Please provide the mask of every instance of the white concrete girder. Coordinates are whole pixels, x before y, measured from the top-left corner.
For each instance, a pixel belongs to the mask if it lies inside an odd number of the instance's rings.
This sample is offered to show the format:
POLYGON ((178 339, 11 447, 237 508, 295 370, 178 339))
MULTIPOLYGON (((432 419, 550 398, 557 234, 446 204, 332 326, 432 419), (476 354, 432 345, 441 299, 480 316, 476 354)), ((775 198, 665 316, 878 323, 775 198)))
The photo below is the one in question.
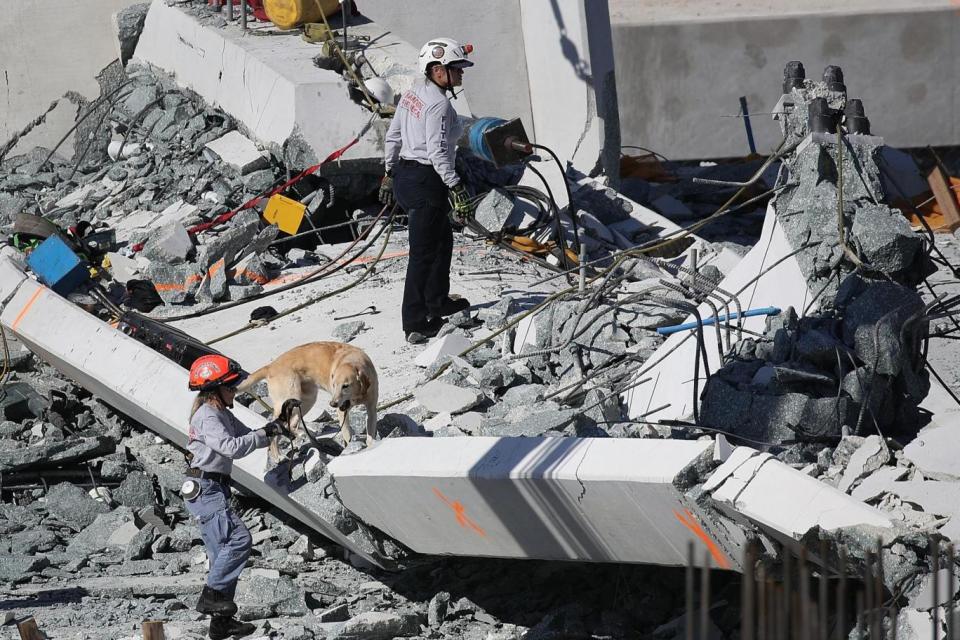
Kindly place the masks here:
POLYGON ((781 462, 768 453, 762 453, 748 447, 737 447, 726 461, 714 471, 704 484, 703 489, 720 509, 733 517, 744 516, 781 540, 796 541, 816 526, 829 531, 862 526, 892 531, 893 525, 890 519, 882 512, 817 479, 803 473, 781 462))
POLYGON ((674 484, 685 469, 712 452, 713 442, 627 439, 518 438, 471 437, 467 438, 401 438, 384 440, 370 450, 336 459, 329 466, 343 504, 364 521, 423 554, 654 564, 684 566, 689 541, 709 551, 717 568, 738 569, 741 550, 726 537, 718 537, 718 527, 674 484))
MULTIPOLYGON (((775 209, 769 205, 760 239, 752 249, 722 281, 719 288, 736 295, 744 311, 757 307, 777 307, 783 310, 792 306, 800 316, 812 295, 794 254, 795 249, 788 240, 776 216, 775 209)), ((693 412, 694 382, 693 370, 697 343, 695 329, 670 335, 635 376, 637 386, 625 392, 624 397, 631 418, 647 416, 654 420, 686 418, 693 412)), ((704 336, 706 351, 711 371, 717 370, 721 364, 722 353, 718 350, 713 327, 706 326, 704 336)), ((764 315, 743 319, 743 328, 762 334, 766 319, 764 315)), ((706 303, 697 308, 703 318, 711 317, 713 312, 706 303)), ((701 363, 699 389, 702 393, 706 375, 701 363)), ((696 319, 691 315, 683 322, 692 322, 696 319)), ((735 329, 731 340, 736 341, 735 329)), ((665 297, 677 298, 673 293, 665 297)), ((731 312, 736 311, 731 302, 731 312)))
MULTIPOLYGON (((338 73, 317 67, 312 60, 322 49, 294 35, 287 37, 254 37, 233 26, 219 28, 202 24, 177 6, 168 6, 164 0, 153 0, 133 60, 152 65, 173 75, 179 86, 193 90, 209 103, 222 109, 240 121, 257 141, 264 144, 281 145, 297 131, 320 160, 361 133, 373 116, 369 108, 351 99, 347 84, 338 73)), ((351 33, 371 36, 371 44, 365 51, 366 59, 398 92, 408 87, 419 75, 414 68, 418 50, 373 23, 351 27, 351 33)), ((388 122, 374 117, 375 127, 366 130, 348 157, 381 158, 383 151, 382 137, 388 122)), ((462 99, 457 108, 469 109, 462 99)), ((266 25, 254 25, 254 29, 265 30, 266 25)))
MULTIPOLYGON (((177 364, 126 335, 28 277, 8 257, 0 257, 0 298, 3 302, 0 323, 10 330, 39 357, 107 403, 178 446, 186 447, 190 410, 194 395, 187 387, 188 372, 177 364)), ((233 478, 237 483, 350 551, 379 566, 389 565, 389 561, 364 551, 311 509, 308 496, 299 495, 287 485, 283 466, 268 471, 267 449, 260 449, 234 463, 233 478)), ((260 428, 266 419, 238 404, 233 411, 242 422, 252 428, 260 428)))

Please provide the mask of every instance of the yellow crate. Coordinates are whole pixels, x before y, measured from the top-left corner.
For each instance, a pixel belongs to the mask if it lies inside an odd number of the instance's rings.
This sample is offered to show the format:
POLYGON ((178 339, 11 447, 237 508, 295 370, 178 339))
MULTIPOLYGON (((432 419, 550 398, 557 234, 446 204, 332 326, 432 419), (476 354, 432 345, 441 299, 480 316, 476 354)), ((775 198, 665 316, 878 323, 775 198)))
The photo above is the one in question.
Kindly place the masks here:
POLYGON ((263 215, 266 221, 272 224, 277 224, 281 231, 290 235, 296 234, 299 229, 305 215, 306 205, 276 193, 269 199, 263 215))

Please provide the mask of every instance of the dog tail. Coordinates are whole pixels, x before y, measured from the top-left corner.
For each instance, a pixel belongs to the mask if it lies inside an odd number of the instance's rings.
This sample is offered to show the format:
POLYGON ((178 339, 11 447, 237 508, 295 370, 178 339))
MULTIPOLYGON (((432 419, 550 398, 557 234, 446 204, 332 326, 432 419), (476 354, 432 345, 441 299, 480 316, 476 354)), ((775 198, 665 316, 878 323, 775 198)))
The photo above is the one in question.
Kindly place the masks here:
POLYGON ((268 376, 269 370, 269 364, 253 372, 236 387, 237 391, 240 392, 246 391, 254 386, 268 376))

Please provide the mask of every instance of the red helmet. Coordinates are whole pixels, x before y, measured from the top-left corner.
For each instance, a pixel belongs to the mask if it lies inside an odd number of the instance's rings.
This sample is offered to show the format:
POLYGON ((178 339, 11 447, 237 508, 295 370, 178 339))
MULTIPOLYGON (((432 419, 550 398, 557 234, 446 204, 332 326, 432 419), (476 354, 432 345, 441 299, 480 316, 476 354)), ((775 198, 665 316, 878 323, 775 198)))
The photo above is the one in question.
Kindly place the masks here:
POLYGON ((221 386, 234 386, 238 384, 246 377, 239 363, 222 355, 212 354, 202 356, 194 361, 190 369, 189 382, 189 389, 193 391, 209 391, 221 386))

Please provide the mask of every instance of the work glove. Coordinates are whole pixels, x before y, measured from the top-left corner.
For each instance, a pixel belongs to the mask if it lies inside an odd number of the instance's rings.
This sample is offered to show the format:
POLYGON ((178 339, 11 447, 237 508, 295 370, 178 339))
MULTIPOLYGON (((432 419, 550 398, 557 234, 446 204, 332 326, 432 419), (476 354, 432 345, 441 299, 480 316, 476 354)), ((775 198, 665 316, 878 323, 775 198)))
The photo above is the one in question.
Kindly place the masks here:
POLYGON ((272 437, 278 435, 283 432, 284 426, 280 419, 279 419, 266 423, 262 429, 262 430, 267 437, 272 437))
POLYGON ((451 208, 451 217, 453 221, 462 226, 465 226, 474 219, 475 208, 471 202, 465 186, 462 182, 449 189, 449 197, 451 208))
POLYGON ((381 180, 378 198, 381 203, 386 206, 391 206, 394 202, 392 171, 388 171, 381 180))
POLYGON ((295 411, 299 409, 301 405, 301 401, 294 398, 292 398, 285 401, 281 407, 280 418, 282 420, 289 425, 293 416, 295 411))

